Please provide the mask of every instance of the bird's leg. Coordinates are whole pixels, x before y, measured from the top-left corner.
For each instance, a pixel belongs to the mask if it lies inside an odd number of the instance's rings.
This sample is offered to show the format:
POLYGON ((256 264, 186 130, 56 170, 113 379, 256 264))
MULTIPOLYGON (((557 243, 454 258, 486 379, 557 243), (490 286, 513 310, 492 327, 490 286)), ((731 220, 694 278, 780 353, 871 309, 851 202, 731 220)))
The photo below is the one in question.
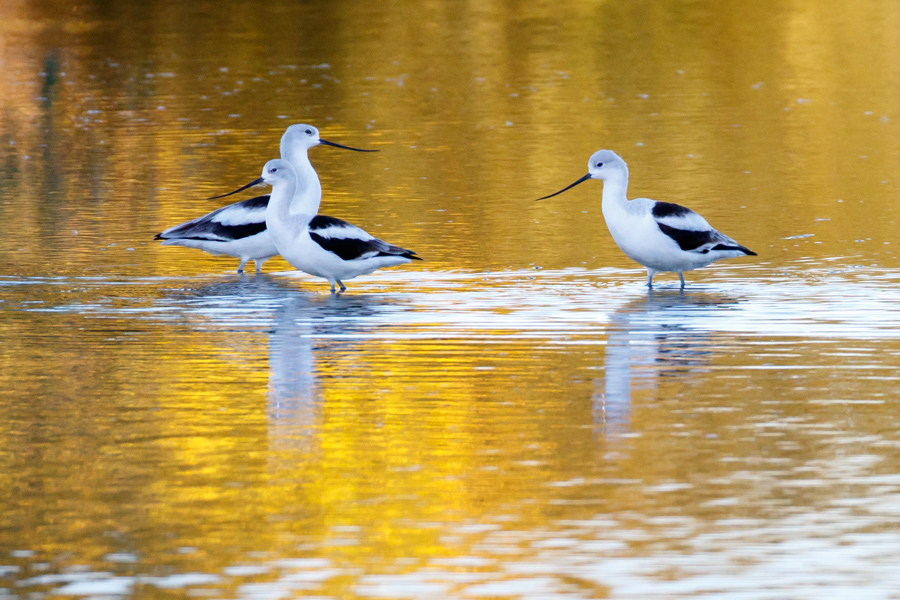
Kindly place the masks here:
POLYGON ((680 280, 681 284, 679 289, 684 290, 685 286, 685 281, 684 279, 683 274, 680 270, 678 273, 680 280))
POLYGON ((656 272, 655 270, 648 268, 647 271, 647 287, 652 290, 652 279, 656 272))
POLYGON ((248 258, 244 258, 242 257, 239 265, 237 269, 237 273, 239 274, 243 274, 245 263, 249 260, 248 258))
POLYGON ((256 267, 256 272, 257 274, 261 273, 261 270, 263 265, 266 261, 268 259, 254 259, 254 260, 256 267))
POLYGON ((336 291, 335 286, 335 281, 331 280, 329 280, 330 286, 330 291, 333 295, 336 291))
POLYGON ((341 280, 337 280, 337 282, 340 287, 340 293, 341 293, 345 292, 347 288, 346 287, 341 280))

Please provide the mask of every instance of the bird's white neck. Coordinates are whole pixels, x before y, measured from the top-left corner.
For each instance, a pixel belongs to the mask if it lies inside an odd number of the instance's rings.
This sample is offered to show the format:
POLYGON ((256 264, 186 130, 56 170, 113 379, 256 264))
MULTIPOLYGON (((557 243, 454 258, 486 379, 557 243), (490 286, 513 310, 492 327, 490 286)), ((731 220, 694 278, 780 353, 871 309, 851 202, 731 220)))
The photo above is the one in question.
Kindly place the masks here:
POLYGON ((293 149, 289 147, 282 149, 282 159, 290 162, 296 174, 297 180, 290 206, 290 214, 317 214, 322 194, 321 185, 317 175, 308 158, 306 149, 293 149))
POLYGON ((626 209, 628 202, 627 196, 628 178, 628 174, 627 167, 609 174, 604 178, 602 196, 602 210, 605 217, 608 212, 622 210, 626 209))
POLYGON ((292 213, 292 199, 294 198, 297 185, 296 178, 291 174, 286 179, 278 181, 273 187, 266 210, 266 219, 267 229, 271 230, 273 234, 289 221, 292 213))

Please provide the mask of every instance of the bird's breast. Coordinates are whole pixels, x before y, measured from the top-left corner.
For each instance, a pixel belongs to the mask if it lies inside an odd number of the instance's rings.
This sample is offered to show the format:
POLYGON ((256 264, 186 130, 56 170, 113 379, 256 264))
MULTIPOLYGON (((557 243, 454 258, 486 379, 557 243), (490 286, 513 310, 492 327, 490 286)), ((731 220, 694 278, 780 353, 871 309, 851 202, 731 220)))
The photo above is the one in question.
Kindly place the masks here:
POLYGON ((655 220, 648 214, 644 215, 632 214, 622 211, 622 213, 614 213, 606 220, 607 226, 614 241, 626 256, 642 265, 651 267, 661 270, 668 270, 680 268, 672 262, 673 257, 682 253, 673 240, 661 232, 655 220))

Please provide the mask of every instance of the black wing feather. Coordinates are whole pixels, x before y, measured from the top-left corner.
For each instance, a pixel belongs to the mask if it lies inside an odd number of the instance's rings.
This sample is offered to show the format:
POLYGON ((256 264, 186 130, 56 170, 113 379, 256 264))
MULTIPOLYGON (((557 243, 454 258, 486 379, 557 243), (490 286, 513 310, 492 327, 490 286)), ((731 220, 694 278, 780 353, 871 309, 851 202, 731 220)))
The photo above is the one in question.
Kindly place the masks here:
POLYGON ((205 222, 194 224, 191 228, 191 234, 189 235, 168 237, 164 238, 159 233, 154 239, 185 239, 208 240, 212 241, 221 240, 233 240, 242 239, 266 231, 266 222, 249 223, 241 225, 224 225, 218 222, 212 221, 203 221, 205 222))
POLYGON ((674 240, 679 246, 681 250, 688 251, 694 250, 706 244, 716 241, 718 237, 717 231, 711 229, 703 231, 685 230, 674 228, 663 223, 657 222, 659 229, 665 234, 674 240))
POLYGON ((325 215, 317 215, 310 221, 309 228, 310 238, 327 251, 333 252, 343 260, 354 260, 366 255, 377 256, 399 256, 413 260, 421 260, 414 251, 409 250, 392 245, 377 238, 361 239, 352 235, 356 231, 361 231, 359 228, 346 221, 325 215), (328 238, 315 232, 332 228, 331 234, 328 238), (345 237, 338 237, 341 228, 346 228, 349 235, 345 237))
MULTIPOLYGON (((732 241, 713 229, 701 231, 676 229, 663 223, 656 222, 660 230, 675 241, 683 251, 690 251, 695 250, 705 245, 719 241, 725 240, 732 241)), ((745 247, 735 243, 720 243, 699 252, 706 253, 710 251, 740 251, 748 255, 756 256, 756 253, 745 247)))
POLYGON ((161 233, 155 235, 154 239, 163 239, 232 240, 242 239, 262 232, 266 230, 265 220, 237 225, 226 225, 214 219, 223 211, 237 207, 252 211, 267 208, 270 195, 263 195, 223 207, 199 218, 185 223, 173 229, 165 236, 161 233))

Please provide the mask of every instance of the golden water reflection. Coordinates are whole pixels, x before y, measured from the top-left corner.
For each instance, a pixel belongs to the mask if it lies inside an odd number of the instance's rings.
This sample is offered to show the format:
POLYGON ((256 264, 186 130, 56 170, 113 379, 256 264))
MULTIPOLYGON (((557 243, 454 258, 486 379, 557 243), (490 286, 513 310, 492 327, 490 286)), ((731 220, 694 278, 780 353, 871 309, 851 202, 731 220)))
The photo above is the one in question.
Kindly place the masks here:
MULTIPOLYGON (((250 591, 340 596, 391 594, 418 584, 431 593, 488 596, 525 586, 518 595, 537 597, 573 589, 590 597, 647 584, 646 561, 666 564, 666 552, 696 557, 763 536, 772 541, 830 531, 819 545, 862 544, 855 537, 871 530, 872 543, 892 548, 878 504, 895 498, 896 429, 889 415, 896 383, 896 328, 883 330, 880 342, 862 313, 840 324, 827 312, 805 324, 806 335, 783 335, 768 314, 785 299, 771 297, 775 284, 683 295, 672 289, 652 294, 606 287, 617 274, 510 274, 490 282, 447 278, 456 298, 436 287, 384 295, 373 288, 342 298, 309 293, 282 277, 230 277, 222 281, 145 280, 113 288, 104 282, 82 283, 82 290, 43 289, 36 295, 58 299, 51 308, 31 308, 23 291, 7 295, 18 303, 11 326, 33 344, 19 353, 51 354, 60 340, 32 334, 48 318, 79 334, 69 355, 19 361, 43 364, 46 393, 17 385, 42 379, 4 369, 4 517, 7 546, 36 551, 35 558, 14 558, 17 584, 33 590, 115 586, 151 591, 172 586, 249 596, 250 591), (86 348, 116 356, 123 366, 99 373, 77 358, 86 348), (483 330, 474 316, 486 307, 497 315, 496 331, 483 330), (73 564, 97 565, 81 581, 64 569, 73 564), (48 581, 32 565, 48 562, 63 572, 48 581), (602 324, 605 335, 591 333, 572 317, 602 324), (46 400, 24 404, 10 402, 21 395, 46 400), (47 401, 60 389, 72 390, 57 403, 47 401), (811 515, 807 525, 789 523, 802 513, 811 515), (842 331, 833 341, 813 332, 842 331), (620 569, 619 580, 596 565, 620 569)), ((851 290, 866 283, 839 275, 819 287, 851 290)), ((689 583, 702 563, 690 560, 678 576, 689 583)), ((719 574, 732 572, 739 559, 717 561, 719 574)), ((758 555, 763 573, 774 557, 758 555)))

